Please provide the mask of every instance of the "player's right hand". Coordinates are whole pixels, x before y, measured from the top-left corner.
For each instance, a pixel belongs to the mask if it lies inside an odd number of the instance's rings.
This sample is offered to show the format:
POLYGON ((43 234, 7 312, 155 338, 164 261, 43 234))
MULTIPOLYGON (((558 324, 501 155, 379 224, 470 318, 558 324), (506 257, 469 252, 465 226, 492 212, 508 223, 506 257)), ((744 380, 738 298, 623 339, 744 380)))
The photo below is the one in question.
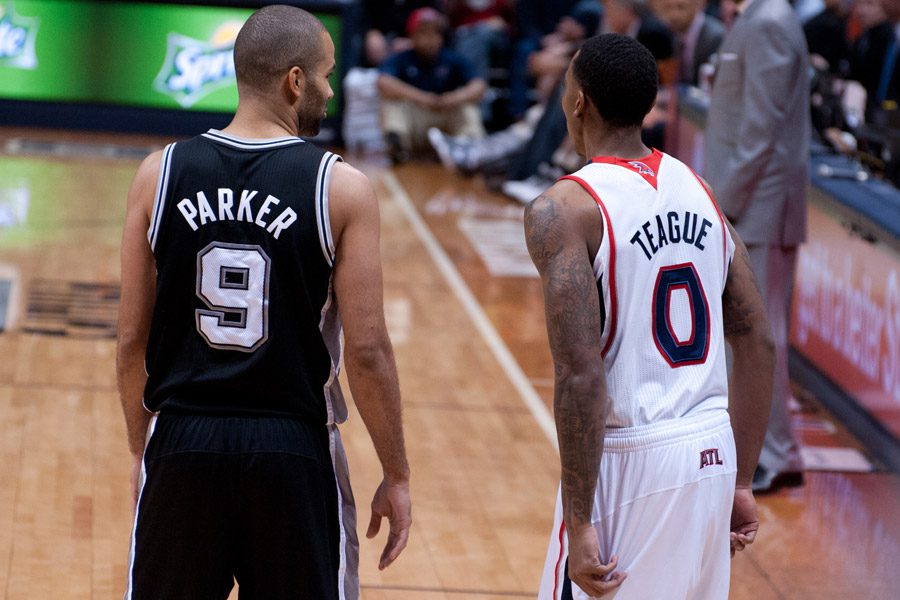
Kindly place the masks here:
POLYGON ((380 529, 382 517, 386 517, 390 525, 388 539, 379 561, 379 569, 383 570, 395 560, 406 546, 412 521, 408 480, 399 482, 384 479, 376 491, 371 505, 372 513, 366 537, 372 539, 377 535, 380 529))
POLYGON ((568 561, 568 570, 569 578, 583 591, 592 597, 600 597, 618 588, 628 575, 622 572, 614 572, 618 562, 618 557, 612 556, 609 563, 603 564, 600 559, 599 544, 596 532, 592 525, 582 527, 576 531, 568 531, 569 550, 568 561))

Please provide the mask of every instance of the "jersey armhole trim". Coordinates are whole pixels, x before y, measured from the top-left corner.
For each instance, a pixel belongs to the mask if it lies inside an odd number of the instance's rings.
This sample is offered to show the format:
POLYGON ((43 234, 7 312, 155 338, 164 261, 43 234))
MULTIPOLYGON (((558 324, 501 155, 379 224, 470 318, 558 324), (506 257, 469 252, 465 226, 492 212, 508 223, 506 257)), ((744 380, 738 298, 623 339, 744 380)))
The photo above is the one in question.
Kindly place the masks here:
POLYGON ((321 159, 316 181, 316 196, 315 201, 317 222, 320 244, 325 260, 330 267, 334 267, 335 250, 330 221, 329 206, 329 194, 330 178, 333 165, 338 161, 342 160, 340 156, 330 152, 326 152, 321 159))
POLYGON ((172 155, 176 143, 171 143, 165 147, 162 158, 159 170, 159 175, 153 205, 150 227, 147 233, 148 241, 153 252, 155 248, 157 241, 163 213, 165 209, 165 205, 171 168, 172 155))
POLYGON ((615 258, 616 245, 611 221, 606 206, 589 184, 583 179, 575 175, 567 175, 559 179, 568 179, 577 183, 592 196, 600 208, 605 226, 609 247, 609 278, 608 283, 610 291, 609 334, 603 348, 601 355, 605 357, 611 346, 617 330, 617 302, 615 258))

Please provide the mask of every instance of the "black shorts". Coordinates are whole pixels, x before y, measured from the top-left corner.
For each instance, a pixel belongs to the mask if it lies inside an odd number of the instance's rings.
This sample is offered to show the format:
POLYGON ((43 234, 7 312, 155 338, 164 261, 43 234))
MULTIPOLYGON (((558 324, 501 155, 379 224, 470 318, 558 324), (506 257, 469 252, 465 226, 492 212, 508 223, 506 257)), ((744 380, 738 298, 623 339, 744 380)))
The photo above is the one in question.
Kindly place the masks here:
POLYGON ((143 600, 225 600, 237 578, 241 600, 338 600, 342 545, 340 503, 330 445, 329 429, 290 419, 217 417, 161 414, 153 425, 144 458, 145 473, 135 522, 126 599, 143 600))

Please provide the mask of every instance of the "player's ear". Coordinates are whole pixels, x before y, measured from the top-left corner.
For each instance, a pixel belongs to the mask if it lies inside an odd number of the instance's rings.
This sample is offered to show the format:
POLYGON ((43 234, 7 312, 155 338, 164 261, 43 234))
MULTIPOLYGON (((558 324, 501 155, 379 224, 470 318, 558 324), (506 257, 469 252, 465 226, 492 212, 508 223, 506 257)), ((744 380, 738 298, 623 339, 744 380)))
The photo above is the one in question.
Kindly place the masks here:
POLYGON ((575 97, 574 108, 573 112, 574 116, 579 118, 583 118, 586 110, 587 104, 587 99, 583 91, 584 90, 578 90, 575 97))
POLYGON ((301 95, 305 85, 305 75, 302 69, 298 66, 293 66, 288 72, 283 81, 287 91, 293 100, 295 100, 301 95))

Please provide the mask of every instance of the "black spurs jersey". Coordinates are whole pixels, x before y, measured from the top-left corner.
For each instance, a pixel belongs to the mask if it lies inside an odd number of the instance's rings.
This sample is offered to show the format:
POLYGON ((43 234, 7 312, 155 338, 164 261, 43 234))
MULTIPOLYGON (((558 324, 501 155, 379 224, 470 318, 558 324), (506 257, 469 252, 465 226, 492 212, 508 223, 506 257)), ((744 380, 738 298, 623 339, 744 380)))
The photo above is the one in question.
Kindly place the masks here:
POLYGON ((165 147, 148 237, 157 267, 157 296, 146 357, 148 376, 143 403, 149 410, 230 415, 284 415, 322 423, 342 422, 347 416, 337 378, 340 354, 340 325, 331 288, 334 248, 329 220, 328 191, 331 168, 340 158, 294 136, 267 140, 246 140, 212 130, 192 139, 165 147))

